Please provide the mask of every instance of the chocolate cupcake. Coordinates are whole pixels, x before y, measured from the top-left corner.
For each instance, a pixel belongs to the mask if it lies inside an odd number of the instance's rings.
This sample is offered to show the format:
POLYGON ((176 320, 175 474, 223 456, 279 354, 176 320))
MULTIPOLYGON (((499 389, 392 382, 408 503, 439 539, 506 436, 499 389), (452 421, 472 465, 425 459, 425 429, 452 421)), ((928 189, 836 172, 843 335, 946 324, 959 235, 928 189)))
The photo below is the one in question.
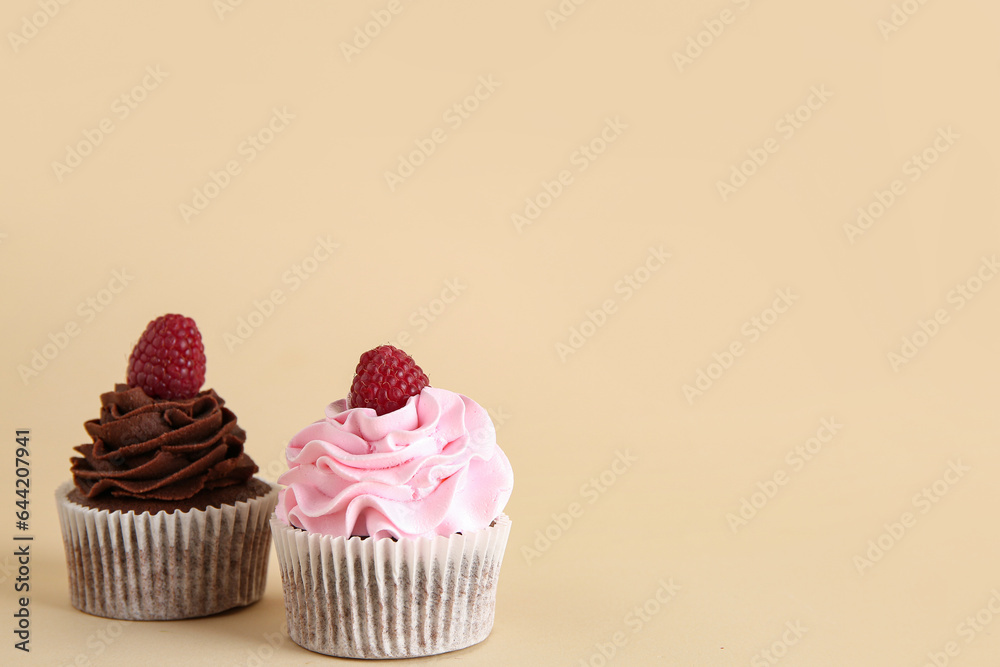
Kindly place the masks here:
POLYGON ((258 468, 244 450, 245 432, 215 390, 199 391, 204 379, 204 356, 201 337, 192 319, 168 314, 150 323, 130 359, 127 382, 102 395, 100 417, 83 424, 92 442, 75 447, 80 456, 71 458, 73 481, 61 485, 56 494, 67 559, 71 602, 77 609, 96 615, 127 620, 165 620, 203 616, 256 602, 263 594, 270 543, 268 520, 277 499, 277 488, 252 476, 258 468))

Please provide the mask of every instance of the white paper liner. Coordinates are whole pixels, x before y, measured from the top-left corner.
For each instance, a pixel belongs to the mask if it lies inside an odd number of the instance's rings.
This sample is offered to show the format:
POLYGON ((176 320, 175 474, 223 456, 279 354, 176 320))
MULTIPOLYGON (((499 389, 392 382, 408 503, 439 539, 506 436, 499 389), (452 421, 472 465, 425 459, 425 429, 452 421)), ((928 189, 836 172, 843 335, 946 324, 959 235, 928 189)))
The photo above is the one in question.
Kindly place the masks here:
POLYGON ((327 655, 357 658, 400 658, 432 655, 460 649, 483 641, 492 630, 498 577, 512 521, 502 513, 490 528, 460 535, 401 540, 330 537, 291 527, 273 515, 270 522, 281 571, 289 636, 302 647, 327 655))
POLYGON ((84 507, 67 498, 75 486, 70 481, 57 488, 56 497, 66 554, 72 606, 82 611, 99 616, 129 620, 169 620, 205 616, 258 601, 264 592, 271 534, 266 524, 277 502, 277 487, 270 483, 271 491, 262 496, 222 507, 158 513, 110 511, 84 507))

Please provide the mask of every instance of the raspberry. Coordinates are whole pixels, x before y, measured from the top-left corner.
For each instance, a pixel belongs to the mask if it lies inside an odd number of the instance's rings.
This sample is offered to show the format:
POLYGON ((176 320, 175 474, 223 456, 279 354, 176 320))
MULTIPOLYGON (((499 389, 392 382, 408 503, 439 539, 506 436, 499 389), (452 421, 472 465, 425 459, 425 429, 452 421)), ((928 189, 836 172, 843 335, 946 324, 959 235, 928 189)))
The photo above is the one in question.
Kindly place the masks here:
POLYGON ((429 385, 428 377, 409 355, 392 345, 382 345, 366 352, 361 355, 347 399, 347 407, 352 408, 373 408, 378 416, 402 408, 410 396, 417 395, 425 387, 429 385))
POLYGON ((130 355, 127 371, 127 384, 131 387, 140 387, 149 397, 170 400, 191 398, 197 395, 205 379, 206 361, 201 335, 193 319, 177 314, 166 314, 150 322, 130 355))

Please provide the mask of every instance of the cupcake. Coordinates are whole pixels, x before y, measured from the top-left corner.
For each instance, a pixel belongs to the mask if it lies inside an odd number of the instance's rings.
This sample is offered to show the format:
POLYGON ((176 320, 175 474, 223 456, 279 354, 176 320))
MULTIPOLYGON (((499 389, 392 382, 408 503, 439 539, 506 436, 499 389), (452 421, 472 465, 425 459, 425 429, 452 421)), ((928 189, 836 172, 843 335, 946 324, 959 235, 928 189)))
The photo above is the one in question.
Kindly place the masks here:
POLYGON ((281 570, 289 636, 300 646, 327 655, 358 658, 401 658, 439 654, 483 642, 492 630, 498 577, 511 523, 503 511, 514 485, 510 463, 496 442, 495 429, 485 409, 463 395, 429 386, 427 377, 407 353, 386 344, 363 354, 347 398, 330 403, 323 418, 300 431, 287 445, 288 471, 278 478, 282 488, 271 525, 281 570))
POLYGON ((192 319, 170 313, 150 322, 128 360, 127 382, 102 395, 100 417, 83 424, 92 442, 75 447, 80 456, 71 458, 73 481, 62 484, 55 494, 67 559, 71 604, 79 610, 95 615, 126 620, 167 620, 203 616, 254 603, 263 595, 270 541, 267 522, 277 500, 277 486, 253 477, 258 468, 244 451, 245 433, 223 400, 213 389, 201 390, 205 375, 205 355, 200 333, 192 319))

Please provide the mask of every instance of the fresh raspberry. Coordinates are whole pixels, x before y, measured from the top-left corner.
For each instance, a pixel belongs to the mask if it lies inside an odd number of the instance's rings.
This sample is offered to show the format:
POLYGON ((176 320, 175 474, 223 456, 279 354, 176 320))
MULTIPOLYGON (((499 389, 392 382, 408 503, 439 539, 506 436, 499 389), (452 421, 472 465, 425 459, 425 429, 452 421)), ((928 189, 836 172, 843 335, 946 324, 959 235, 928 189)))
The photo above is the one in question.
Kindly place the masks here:
POLYGON ((417 395, 425 387, 429 385, 428 377, 409 355, 392 345, 382 345, 366 352, 361 355, 347 400, 347 407, 352 408, 373 408, 378 416, 402 408, 410 396, 417 395))
POLYGON ((205 379, 206 361, 201 335, 193 319, 177 314, 166 314, 150 322, 130 355, 127 371, 127 384, 131 387, 140 387, 150 397, 170 400, 191 398, 197 395, 205 379))

